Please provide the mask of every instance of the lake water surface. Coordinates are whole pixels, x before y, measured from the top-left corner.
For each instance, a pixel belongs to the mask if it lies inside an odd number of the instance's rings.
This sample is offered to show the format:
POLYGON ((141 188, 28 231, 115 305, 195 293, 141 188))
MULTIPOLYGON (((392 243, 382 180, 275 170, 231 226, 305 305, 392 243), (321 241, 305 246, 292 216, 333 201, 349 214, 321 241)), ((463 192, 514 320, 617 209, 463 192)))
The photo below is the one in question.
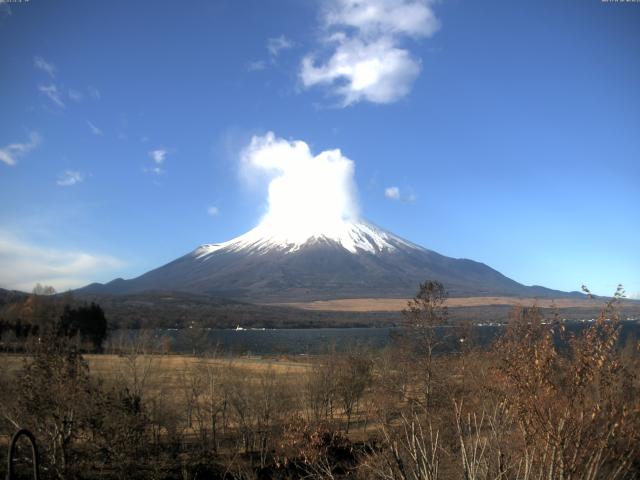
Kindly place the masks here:
MULTIPOLYGON (((152 335, 157 339, 164 337, 170 341, 172 351, 176 353, 192 353, 194 349, 199 352, 216 349, 237 354, 272 355, 282 354, 297 355, 313 355, 327 352, 333 349, 340 351, 358 347, 380 349, 390 345, 394 338, 403 333, 403 329, 395 326, 385 328, 325 328, 303 329, 248 329, 244 330, 216 329, 194 331, 169 329, 165 330, 153 330, 152 335)), ((505 327, 498 325, 474 326, 469 333, 476 345, 487 347, 504 332, 505 327)), ((448 327, 437 327, 437 334, 443 341, 444 348, 452 349, 452 342, 457 342, 464 333, 459 329, 448 327)), ((640 339, 640 321, 622 322, 621 342, 625 341, 627 336, 631 334, 640 339)), ((588 323, 573 322, 566 325, 569 331, 578 332, 587 327, 588 323)), ((128 332, 132 337, 140 334, 137 330, 128 332)))

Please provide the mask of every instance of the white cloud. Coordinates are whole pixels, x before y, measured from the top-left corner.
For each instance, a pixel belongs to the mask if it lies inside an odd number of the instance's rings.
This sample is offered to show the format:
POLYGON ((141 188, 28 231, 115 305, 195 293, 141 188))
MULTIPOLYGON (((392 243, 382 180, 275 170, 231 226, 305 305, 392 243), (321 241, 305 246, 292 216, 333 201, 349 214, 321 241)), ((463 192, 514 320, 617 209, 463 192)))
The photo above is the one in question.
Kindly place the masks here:
POLYGON ((158 148, 148 152, 149 156, 153 162, 153 166, 144 168, 143 171, 146 173, 158 176, 164 175, 167 172, 162 167, 169 153, 169 150, 162 148, 158 148))
POLYGON ((294 43, 288 39, 283 35, 278 36, 280 37, 269 38, 267 42, 267 49, 272 57, 277 57, 281 51, 289 49, 293 47, 294 43))
POLYGON ((25 143, 13 143, 0 148, 0 161, 10 166, 17 164, 17 159, 25 155, 38 146, 41 142, 41 137, 36 131, 29 134, 29 140, 25 143))
POLYGON ((324 44, 330 48, 329 58, 318 62, 315 55, 306 55, 301 62, 300 79, 306 88, 323 84, 334 95, 341 97, 342 107, 361 101, 385 104, 394 102, 408 94, 421 69, 421 61, 400 45, 404 37, 430 37, 437 31, 440 25, 431 8, 432 0, 331 0, 325 8, 323 18, 325 26, 324 44))
POLYGON ((395 48, 389 39, 382 39, 368 44, 358 39, 342 39, 339 43, 334 54, 325 65, 315 66, 313 57, 304 57, 302 65, 301 77, 305 86, 322 85, 330 86, 335 94, 342 97, 342 105, 346 106, 363 100, 382 104, 391 103, 408 94, 415 79, 420 71, 420 62, 412 57, 407 50, 395 48))
POLYGON ((640 291, 636 291, 638 292, 628 294, 628 298, 636 300, 640 300, 640 291))
POLYGON ((219 213, 219 208, 215 206, 211 206, 207 208, 207 211, 208 215, 213 216, 217 216, 219 213))
POLYGON ((242 170, 246 178, 253 180, 260 175, 266 175, 269 182, 268 191, 268 210, 261 222, 262 226, 294 240, 297 236, 306 238, 319 232, 330 234, 343 228, 345 222, 357 221, 359 215, 356 188, 354 180, 354 162, 342 155, 340 149, 328 150, 313 156, 307 143, 298 140, 290 141, 279 138, 270 132, 263 136, 255 136, 241 154, 242 170))
POLYGON ((42 93, 46 95, 51 101, 61 108, 65 108, 65 105, 61 98, 60 92, 58 90, 56 85, 52 83, 48 85, 42 85, 38 86, 38 90, 42 93))
POLYGON ((77 90, 71 89, 68 90, 68 95, 71 100, 78 102, 82 101, 84 97, 83 93, 77 90))
POLYGON ((395 201, 401 201, 404 203, 412 203, 416 201, 416 195, 412 192, 410 188, 406 188, 402 189, 396 186, 390 186, 384 189, 384 196, 389 199, 395 201))
POLYGON ((55 77, 55 73, 56 69, 54 65, 45 61, 42 57, 38 56, 34 57, 34 66, 39 69, 44 71, 53 78, 55 77))
POLYGON ((394 200, 399 200, 400 198, 400 191, 399 187, 393 186, 389 187, 387 187, 384 191, 384 196, 388 198, 394 200))
POLYGON ((156 164, 158 165, 162 164, 165 160, 168 153, 166 149, 156 149, 149 152, 149 155, 156 164))
POLYGON ((439 29, 439 23, 431 7, 433 1, 428 0, 335 0, 329 2, 325 11, 325 22, 331 26, 342 26, 351 27, 358 30, 358 35, 378 37, 383 36, 404 35, 414 37, 426 37, 431 36, 439 29))
POLYGON ((95 126, 92 122, 88 121, 87 122, 87 123, 91 131, 94 135, 101 136, 103 135, 103 133, 101 129, 95 126))
POLYGON ((36 283, 50 285, 60 291, 85 285, 96 280, 98 276, 103 277, 124 266, 123 262, 110 256, 89 253, 80 251, 51 249, 26 243, 10 235, 0 232, 0 287, 26 291, 30 291, 36 283))
POLYGON ((64 187, 68 186, 72 186, 83 181, 84 179, 84 175, 78 171, 67 170, 60 174, 56 183, 58 186, 62 186, 64 187))

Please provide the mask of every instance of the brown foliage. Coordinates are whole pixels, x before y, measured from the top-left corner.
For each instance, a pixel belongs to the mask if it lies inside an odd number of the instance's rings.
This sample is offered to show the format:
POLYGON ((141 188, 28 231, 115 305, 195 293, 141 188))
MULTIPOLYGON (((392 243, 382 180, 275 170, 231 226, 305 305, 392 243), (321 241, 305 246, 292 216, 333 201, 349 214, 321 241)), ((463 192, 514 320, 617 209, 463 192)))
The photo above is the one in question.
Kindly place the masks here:
MULTIPOLYGON (((112 379, 100 378, 69 343, 54 341, 37 344, 21 369, 0 372, 0 406, 2 434, 8 435, 23 425, 33 430, 41 445, 46 478, 289 478, 330 479, 334 478, 512 480, 632 479, 640 476, 640 384, 636 373, 640 364, 635 342, 620 349, 620 323, 616 313, 616 297, 605 305, 599 318, 579 334, 570 334, 559 318, 545 319, 537 308, 515 308, 504 336, 488 351, 473 346, 471 328, 447 328, 459 343, 454 353, 443 353, 436 348, 442 340, 434 328, 447 321, 443 289, 427 283, 406 312, 408 334, 393 347, 380 351, 355 350, 313 358, 310 365, 292 364, 298 369, 246 367, 241 360, 213 356, 188 358, 150 355, 146 339, 119 347, 120 356, 111 359, 112 379)), ((91 364, 93 369, 102 357, 94 356, 91 364)))

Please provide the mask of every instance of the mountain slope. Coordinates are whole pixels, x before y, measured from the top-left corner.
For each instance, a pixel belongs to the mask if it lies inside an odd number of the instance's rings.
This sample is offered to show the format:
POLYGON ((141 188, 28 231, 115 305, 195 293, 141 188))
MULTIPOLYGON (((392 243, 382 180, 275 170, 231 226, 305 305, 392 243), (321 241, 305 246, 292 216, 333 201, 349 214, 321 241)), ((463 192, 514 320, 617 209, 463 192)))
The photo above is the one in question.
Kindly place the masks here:
POLYGON ((204 245, 176 260, 131 280, 118 279, 106 284, 93 284, 81 289, 81 293, 129 294, 152 290, 167 290, 216 295, 252 301, 299 301, 329 299, 374 297, 387 298, 414 296, 420 282, 431 279, 443 282, 451 296, 472 296, 495 295, 518 296, 567 296, 568 294, 539 287, 527 287, 512 280, 484 264, 470 260, 450 258, 416 245, 376 226, 364 222, 354 223, 342 222, 328 231, 302 235, 287 233, 261 225, 241 236, 224 243, 204 245))

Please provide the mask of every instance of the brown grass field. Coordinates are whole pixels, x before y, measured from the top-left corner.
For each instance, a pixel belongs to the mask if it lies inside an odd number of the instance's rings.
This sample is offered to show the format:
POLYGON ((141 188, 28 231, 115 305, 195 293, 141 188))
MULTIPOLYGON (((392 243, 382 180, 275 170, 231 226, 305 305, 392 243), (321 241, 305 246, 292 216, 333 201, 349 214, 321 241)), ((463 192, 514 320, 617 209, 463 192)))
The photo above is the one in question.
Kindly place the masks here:
MULTIPOLYGON (((311 367, 311 359, 296 361, 286 358, 233 357, 223 358, 209 358, 186 355, 171 355, 153 354, 134 357, 108 354, 95 355, 85 354, 84 357, 88 364, 92 377, 103 381, 105 385, 117 385, 130 383, 134 373, 140 377, 146 391, 152 395, 172 396, 181 395, 185 382, 185 376, 199 366, 209 363, 227 367, 234 376, 246 378, 255 378, 270 370, 288 383, 295 383, 301 380, 311 367)), ((29 357, 25 355, 2 353, 0 357, 0 367, 5 375, 19 371, 29 357)))
MULTIPOLYGON (((536 305, 542 308, 550 308, 554 306, 558 308, 576 308, 593 309, 602 306, 602 299, 544 299, 509 297, 464 297, 460 298, 448 298, 446 304, 450 308, 461 307, 502 306, 527 306, 536 305)), ((405 308, 409 299, 404 298, 394 299, 367 298, 359 299, 343 299, 307 302, 298 302, 274 304, 275 305, 287 306, 306 310, 356 312, 398 312, 405 308)))
MULTIPOLYGON (((271 357, 267 358, 253 357, 206 358, 188 355, 172 355, 151 354, 142 356, 141 359, 149 360, 162 366, 162 368, 172 372, 184 371, 190 365, 208 362, 221 365, 230 364, 238 368, 253 372, 259 372, 271 368, 277 373, 286 373, 305 372, 310 366, 310 361, 271 357)), ((91 372, 108 376, 109 373, 122 367, 127 359, 125 355, 109 354, 85 354, 83 356, 89 365, 91 372)), ((0 358, 0 364, 3 370, 10 372, 15 371, 21 368, 27 356, 23 354, 17 354, 1 353, 0 358)))

